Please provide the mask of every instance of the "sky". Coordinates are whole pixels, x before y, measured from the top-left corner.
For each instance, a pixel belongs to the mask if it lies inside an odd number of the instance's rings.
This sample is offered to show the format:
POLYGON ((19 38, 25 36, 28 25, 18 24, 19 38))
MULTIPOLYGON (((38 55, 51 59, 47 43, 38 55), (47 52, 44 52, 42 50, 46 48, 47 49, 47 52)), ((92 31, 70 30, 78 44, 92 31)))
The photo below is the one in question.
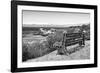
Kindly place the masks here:
POLYGON ((68 26, 71 25, 75 24, 76 25, 84 23, 89 23, 90 21, 90 14, 88 13, 78 13, 74 12, 76 13, 72 12, 60 12, 46 11, 36 11, 32 10, 34 11, 30 10, 23 10, 22 14, 23 18, 23 25, 33 25, 31 24, 42 25, 48 24, 57 25, 62 25, 67 24, 68 26))

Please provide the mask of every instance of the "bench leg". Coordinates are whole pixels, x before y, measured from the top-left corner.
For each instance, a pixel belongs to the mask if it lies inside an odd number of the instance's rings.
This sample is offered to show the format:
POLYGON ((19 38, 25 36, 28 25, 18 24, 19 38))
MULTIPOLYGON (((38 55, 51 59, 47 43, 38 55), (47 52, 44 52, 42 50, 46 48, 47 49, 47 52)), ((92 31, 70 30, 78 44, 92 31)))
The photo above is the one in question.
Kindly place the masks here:
POLYGON ((79 44, 79 46, 82 46, 82 41, 80 41, 79 44))
POLYGON ((69 55, 69 51, 68 53, 67 48, 58 48, 56 56, 57 55, 69 55))
POLYGON ((82 45, 85 45, 85 42, 84 39, 82 45))
POLYGON ((69 53, 67 47, 65 47, 65 51, 64 49, 65 53, 65 55, 69 55, 69 53))
POLYGON ((83 45, 85 45, 85 35, 83 34, 82 46, 83 45))

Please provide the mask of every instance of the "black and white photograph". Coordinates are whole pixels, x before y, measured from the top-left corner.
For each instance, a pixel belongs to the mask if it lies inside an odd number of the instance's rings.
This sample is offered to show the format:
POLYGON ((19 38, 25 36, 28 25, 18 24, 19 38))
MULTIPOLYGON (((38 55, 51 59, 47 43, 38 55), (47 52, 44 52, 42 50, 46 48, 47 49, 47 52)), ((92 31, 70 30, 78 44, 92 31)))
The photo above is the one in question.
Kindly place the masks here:
POLYGON ((22 13, 23 22, 22 27, 22 61, 25 62, 38 62, 51 61, 76 60, 81 60, 90 59, 90 25, 90 14, 88 13, 69 12, 57 12, 43 11, 27 10, 23 10, 22 13))
POLYGON ((12 36, 12 63, 12 71, 29 71, 46 70, 65 69, 79 68, 92 67, 97 67, 97 47, 96 45, 97 41, 96 36, 97 20, 96 10, 96 6, 88 5, 83 5, 67 4, 53 3, 33 2, 19 2, 12 3, 12 28, 13 32, 12 36))

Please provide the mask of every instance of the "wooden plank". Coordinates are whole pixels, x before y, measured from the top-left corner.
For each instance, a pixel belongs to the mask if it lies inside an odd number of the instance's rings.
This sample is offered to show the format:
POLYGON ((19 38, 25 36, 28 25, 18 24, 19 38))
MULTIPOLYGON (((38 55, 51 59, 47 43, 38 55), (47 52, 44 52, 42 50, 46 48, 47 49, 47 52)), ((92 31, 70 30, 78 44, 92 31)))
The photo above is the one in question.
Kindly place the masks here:
POLYGON ((81 40, 74 40, 76 41, 65 42, 66 45, 64 46, 70 46, 76 44, 81 42, 79 41, 83 41, 81 40))
POLYGON ((65 40, 70 40, 79 39, 83 39, 83 37, 77 37, 79 36, 75 37, 70 37, 68 38, 67 36, 65 40))

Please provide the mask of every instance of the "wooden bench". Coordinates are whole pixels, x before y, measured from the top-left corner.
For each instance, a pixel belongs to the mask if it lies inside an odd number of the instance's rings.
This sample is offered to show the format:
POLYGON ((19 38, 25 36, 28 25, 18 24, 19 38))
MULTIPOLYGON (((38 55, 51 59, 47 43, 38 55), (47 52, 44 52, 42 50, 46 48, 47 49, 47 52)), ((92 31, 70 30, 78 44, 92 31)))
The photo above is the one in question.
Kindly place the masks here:
MULTIPOLYGON (((84 33, 65 33, 63 34, 62 47, 58 49, 58 53, 61 54, 67 54, 67 55, 71 52, 68 51, 67 46, 73 46, 71 45, 79 44, 79 46, 84 46, 85 44, 85 42, 84 33)), ((75 50, 74 49, 74 51, 75 51, 75 50)))

